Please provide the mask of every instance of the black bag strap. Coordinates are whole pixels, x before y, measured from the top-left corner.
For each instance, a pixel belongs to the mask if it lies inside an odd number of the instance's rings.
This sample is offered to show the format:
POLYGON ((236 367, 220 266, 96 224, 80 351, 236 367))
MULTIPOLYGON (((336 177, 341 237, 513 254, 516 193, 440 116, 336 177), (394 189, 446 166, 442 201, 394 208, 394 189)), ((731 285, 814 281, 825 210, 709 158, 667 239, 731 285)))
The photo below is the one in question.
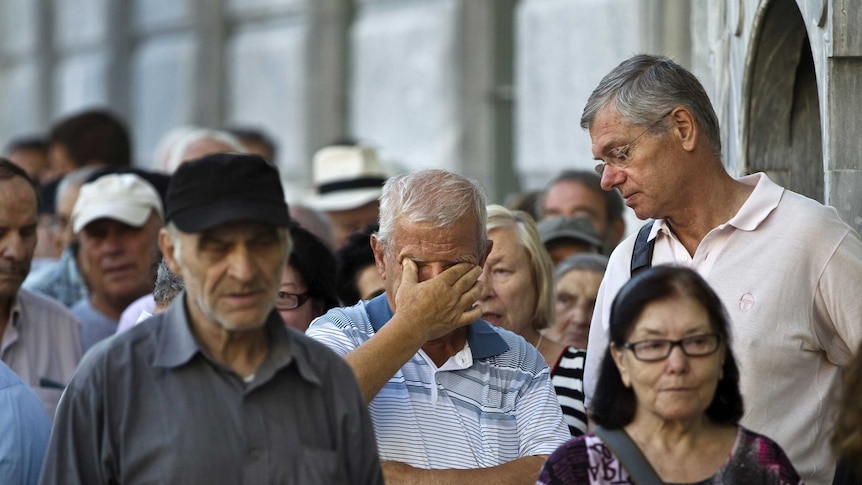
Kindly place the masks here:
POLYGON ((605 444, 617 458, 626 470, 633 482, 637 485, 664 485, 664 483, 658 476, 653 468, 637 446, 625 431, 624 429, 607 429, 600 426, 595 426, 593 430, 594 434, 601 438, 605 444))
POLYGON ((654 221, 649 221, 641 227, 636 238, 632 256, 630 272, 631 276, 633 276, 640 271, 651 267, 654 247, 655 243, 655 237, 651 242, 648 238, 654 221))

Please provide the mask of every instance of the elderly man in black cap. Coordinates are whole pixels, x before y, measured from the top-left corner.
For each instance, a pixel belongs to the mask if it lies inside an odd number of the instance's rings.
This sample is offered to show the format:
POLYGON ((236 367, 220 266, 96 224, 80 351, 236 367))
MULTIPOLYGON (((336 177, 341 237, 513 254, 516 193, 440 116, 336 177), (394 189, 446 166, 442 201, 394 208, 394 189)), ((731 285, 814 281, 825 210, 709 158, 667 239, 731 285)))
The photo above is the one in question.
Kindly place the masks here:
POLYGON ((182 165, 174 175, 167 196, 166 226, 158 241, 171 270, 182 277, 187 288, 166 311, 116 337, 99 343, 85 357, 61 401, 42 476, 41 483, 382 483, 373 430, 360 392, 349 366, 325 347, 284 326, 274 308, 280 277, 291 243, 287 229, 291 223, 276 169, 257 155, 215 154, 182 165))

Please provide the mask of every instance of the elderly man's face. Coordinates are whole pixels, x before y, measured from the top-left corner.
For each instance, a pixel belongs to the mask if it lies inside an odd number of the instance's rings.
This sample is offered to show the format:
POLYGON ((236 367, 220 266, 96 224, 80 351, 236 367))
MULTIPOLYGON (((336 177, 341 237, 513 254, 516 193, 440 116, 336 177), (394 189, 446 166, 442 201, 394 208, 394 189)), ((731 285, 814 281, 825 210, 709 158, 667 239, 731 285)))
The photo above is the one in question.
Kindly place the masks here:
POLYGON ((274 306, 287 256, 288 241, 286 232, 270 225, 253 222, 235 222, 223 224, 199 233, 180 233, 172 236, 165 230, 161 234, 160 243, 170 270, 183 277, 187 295, 186 303, 194 324, 206 327, 215 326, 228 331, 252 330, 261 327, 274 306))
POLYGON ((37 240, 37 204, 35 190, 22 177, 13 177, 6 180, 0 180, 0 299, 7 299, 15 296, 29 271, 37 240))
POLYGON ((479 254, 480 242, 476 222, 472 216, 464 216, 450 227, 440 228, 421 223, 415 224, 397 223, 392 246, 386 250, 375 238, 372 245, 379 270, 383 279, 390 307, 395 310, 395 296, 401 280, 402 260, 406 258, 416 262, 419 282, 433 278, 448 268, 462 262, 467 262, 478 265, 483 264, 487 253, 479 254))
POLYGON ((152 291, 157 265, 160 257, 157 246, 157 240, 161 222, 155 214, 151 214, 146 223, 140 227, 135 227, 113 219, 104 218, 96 220, 86 225, 79 233, 81 265, 92 294, 120 305, 124 302, 130 302, 152 291))

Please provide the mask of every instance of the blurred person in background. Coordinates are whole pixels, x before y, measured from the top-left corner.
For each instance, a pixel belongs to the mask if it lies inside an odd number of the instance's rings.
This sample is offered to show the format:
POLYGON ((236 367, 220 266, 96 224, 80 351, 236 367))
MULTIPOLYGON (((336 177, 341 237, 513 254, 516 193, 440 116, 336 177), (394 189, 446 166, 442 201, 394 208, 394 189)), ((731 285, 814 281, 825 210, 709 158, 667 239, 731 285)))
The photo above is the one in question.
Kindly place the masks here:
POLYGON ((520 335, 540 352, 549 368, 552 384, 562 411, 564 421, 569 428, 570 434, 577 436, 585 431, 587 423, 583 399, 581 379, 583 364, 583 352, 546 337, 545 333, 554 320, 554 285, 551 261, 541 242, 534 222, 526 212, 510 210, 498 205, 491 205, 487 207, 488 217, 488 238, 494 244, 484 266, 481 279, 483 286, 477 305, 481 308, 483 319, 520 335))
POLYGON ((338 268, 336 275, 336 290, 342 305, 352 305, 361 300, 370 300, 384 292, 384 282, 377 269, 372 248, 370 244, 370 238, 380 227, 376 224, 368 225, 365 230, 351 234, 344 245, 335 252, 338 268))
POLYGON ((326 215, 330 223, 336 249, 345 244, 349 235, 362 230, 369 224, 376 223, 379 215, 379 198, 387 176, 375 150, 370 147, 345 143, 325 147, 315 153, 313 161, 313 183, 315 195, 305 201, 305 205, 326 215))
POLYGON ((69 307, 88 296, 88 290, 77 265, 78 245, 71 223, 72 214, 80 189, 100 167, 96 166, 84 166, 64 175, 57 187, 56 205, 51 220, 51 242, 61 248, 59 260, 44 264, 32 270, 21 286, 26 289, 44 294, 58 300, 69 307))
POLYGON ((568 217, 560 216, 541 220, 536 224, 541 240, 549 254, 554 265, 558 264, 572 255, 580 253, 602 253, 604 242, 595 229, 590 218, 584 216, 568 217))
POLYGON ((24 169, 30 177, 41 186, 57 177, 49 167, 48 152, 48 143, 43 137, 32 137, 27 137, 15 138, 8 143, 5 149, 5 155, 7 159, 24 169))
POLYGON ((313 319, 321 315, 330 309, 340 305, 335 290, 335 276, 337 264, 334 255, 314 234, 294 223, 290 228, 293 245, 283 272, 276 302, 276 309, 286 325, 304 333, 313 319))
POLYGON ((177 140, 171 149, 162 171, 168 174, 173 173, 182 163, 215 153, 229 152, 234 153, 244 153, 245 149, 239 139, 231 134, 223 131, 201 128, 190 130, 177 140))
POLYGON ((275 143, 271 137, 262 129, 249 127, 236 126, 227 128, 224 131, 232 135, 238 139, 242 145, 246 153, 255 154, 259 155, 272 164, 276 165, 277 148, 275 143))
POLYGON ((78 302, 70 309, 82 322, 82 340, 85 351, 100 340, 115 334, 122 312, 134 301, 152 291, 158 264, 161 259, 157 243, 159 231, 163 225, 164 215, 161 196, 152 185, 137 175, 127 173, 105 175, 82 186, 72 214, 72 225, 79 242, 79 269, 89 289, 88 297, 78 302))
POLYGON ((477 305, 482 309, 482 319, 516 333, 522 337, 539 351, 552 371, 564 349, 562 345, 543 336, 542 331, 552 324, 554 319, 553 279, 551 262, 541 243, 534 223, 527 213, 511 210, 499 205, 489 205, 487 209, 487 223, 488 239, 492 242, 491 251, 484 265, 481 278, 482 290, 477 305))
POLYGON ((587 350, 590 326, 599 288, 609 259, 601 254, 580 253, 570 257, 555 267, 555 322, 543 333, 546 337, 561 344, 587 350))
POLYGON ((565 170, 549 182, 539 200, 538 211, 542 219, 557 217, 571 217, 585 216, 589 218, 599 236, 604 241, 603 254, 609 254, 624 237, 626 229, 626 224, 623 215, 623 201, 618 191, 603 191, 601 184, 601 178, 592 171, 582 170, 565 170))

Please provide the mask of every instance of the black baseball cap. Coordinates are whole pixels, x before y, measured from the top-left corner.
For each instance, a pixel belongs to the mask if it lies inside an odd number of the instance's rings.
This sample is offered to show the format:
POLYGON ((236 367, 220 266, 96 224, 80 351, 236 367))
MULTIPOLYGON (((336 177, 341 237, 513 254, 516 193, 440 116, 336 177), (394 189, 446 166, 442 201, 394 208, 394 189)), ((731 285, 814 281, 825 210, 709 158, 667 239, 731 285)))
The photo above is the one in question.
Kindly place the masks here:
POLYGON ((166 222, 171 222, 183 232, 199 232, 224 223, 240 221, 253 221, 288 228, 291 222, 278 170, 258 155, 231 153, 216 153, 181 164, 171 177, 166 196, 166 222))

